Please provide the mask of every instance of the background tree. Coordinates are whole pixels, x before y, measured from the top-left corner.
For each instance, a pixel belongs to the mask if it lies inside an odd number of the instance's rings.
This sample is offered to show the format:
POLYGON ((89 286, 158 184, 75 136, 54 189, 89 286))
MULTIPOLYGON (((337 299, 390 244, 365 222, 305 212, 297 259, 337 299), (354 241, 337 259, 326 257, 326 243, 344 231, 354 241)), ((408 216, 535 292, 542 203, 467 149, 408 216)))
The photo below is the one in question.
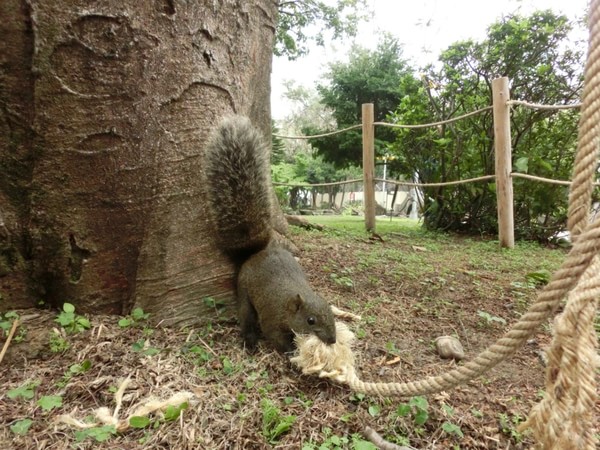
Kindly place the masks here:
MULTIPOLYGON (((487 38, 481 42, 467 41, 454 44, 440 55, 441 68, 428 67, 416 94, 402 99, 393 120, 407 124, 439 121, 463 114, 492 104, 491 82, 495 77, 508 76, 511 82, 511 98, 545 104, 564 104, 577 102, 582 86, 583 55, 568 38, 573 25, 563 16, 542 10, 527 17, 511 15, 490 26, 487 38)), ((493 122, 491 110, 479 115, 434 129, 397 131, 395 150, 406 176, 416 173, 422 182, 437 182, 494 174, 493 122)), ((577 112, 536 110, 514 106, 511 118, 514 169, 552 178, 569 179, 577 136, 577 112)), ((475 183, 455 187, 429 188, 425 190, 425 223, 427 227, 495 234, 497 227, 494 183, 475 183)), ((517 236, 543 240, 563 227, 566 214, 566 188, 516 179, 515 184, 515 221, 517 236)))
MULTIPOLYGON (((352 47, 348 63, 340 62, 331 64, 325 77, 330 83, 318 85, 318 89, 322 103, 333 111, 333 116, 339 129, 360 124, 362 103, 374 103, 376 121, 384 120, 389 113, 395 111, 402 98, 411 93, 415 84, 411 69, 402 56, 401 48, 397 40, 389 35, 384 35, 376 50, 372 51, 356 46, 352 47)), ((362 138, 360 128, 330 137, 311 139, 310 143, 325 160, 333 163, 338 167, 362 164, 362 138)), ((376 134, 376 150, 381 152, 389 142, 394 142, 395 134, 388 128, 378 128, 376 134)), ((308 127, 304 130, 306 134, 319 134, 328 130, 318 127, 308 127)))
MULTIPOLYGON (((302 184, 311 183, 328 183, 346 179, 349 175, 347 170, 336 169, 331 162, 325 162, 321 156, 315 155, 313 149, 305 139, 285 139, 286 158, 273 166, 273 177, 276 182, 302 184)), ((284 95, 292 104, 290 112, 285 119, 281 122, 282 134, 289 135, 303 135, 305 130, 322 126, 334 126, 335 122, 331 110, 321 103, 318 94, 314 91, 288 81, 284 95)), ((334 208, 341 205, 336 205, 334 201, 337 194, 343 186, 333 186, 305 188, 280 186, 276 188, 282 205, 288 206, 293 210, 303 207, 315 207, 318 194, 329 193, 329 203, 326 207, 334 208)))
POLYGON ((336 3, 312 0, 279 1, 279 20, 276 32, 276 42, 274 53, 278 56, 286 56, 292 60, 308 53, 310 44, 312 43, 323 46, 325 42, 325 32, 328 32, 330 39, 339 39, 343 37, 352 37, 356 35, 358 22, 368 18, 369 14, 366 10, 366 0, 338 0, 336 3))

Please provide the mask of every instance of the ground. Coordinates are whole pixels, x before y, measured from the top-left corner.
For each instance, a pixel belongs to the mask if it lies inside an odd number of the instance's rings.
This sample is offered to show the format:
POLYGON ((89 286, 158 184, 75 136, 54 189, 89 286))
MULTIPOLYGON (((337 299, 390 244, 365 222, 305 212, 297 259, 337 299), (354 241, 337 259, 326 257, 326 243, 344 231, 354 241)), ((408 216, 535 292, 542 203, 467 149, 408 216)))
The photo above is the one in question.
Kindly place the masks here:
MULTIPOLYGON (((21 312, 23 323, 0 365, 0 449, 118 448, 123 449, 252 449, 285 448, 299 449, 372 448, 364 436, 365 427, 373 428, 387 440, 420 449, 518 449, 531 447, 531 437, 516 428, 544 393, 544 350, 551 341, 550 322, 538 330, 515 356, 480 377, 453 390, 414 398, 379 398, 351 392, 347 387, 300 373, 287 357, 262 344, 258 352, 249 356, 241 347, 237 326, 228 309, 215 304, 215 317, 211 324, 180 330, 162 328, 138 310, 133 317, 90 317, 91 329, 85 330, 85 320, 63 312, 63 326, 55 321, 59 313, 49 311, 21 312), (99 407, 108 407, 112 417, 117 401, 123 404, 113 417, 123 419, 150 397, 164 400, 178 393, 190 396, 186 406, 180 398, 162 415, 156 412, 147 413, 116 433, 114 428, 98 426, 84 429, 60 419, 63 415, 88 423, 96 421, 92 415, 99 407)), ((362 321, 347 323, 357 336, 354 352, 361 379, 369 381, 394 382, 417 380, 449 371, 463 362, 444 360, 435 353, 434 340, 444 334, 458 337, 469 360, 501 336, 535 300, 541 282, 562 263, 566 251, 522 243, 514 251, 500 250, 496 240, 432 234, 401 222, 378 222, 379 238, 370 238, 355 224, 334 218, 324 231, 292 231, 292 239, 300 250, 299 259, 316 291, 338 307, 362 315, 362 321)))

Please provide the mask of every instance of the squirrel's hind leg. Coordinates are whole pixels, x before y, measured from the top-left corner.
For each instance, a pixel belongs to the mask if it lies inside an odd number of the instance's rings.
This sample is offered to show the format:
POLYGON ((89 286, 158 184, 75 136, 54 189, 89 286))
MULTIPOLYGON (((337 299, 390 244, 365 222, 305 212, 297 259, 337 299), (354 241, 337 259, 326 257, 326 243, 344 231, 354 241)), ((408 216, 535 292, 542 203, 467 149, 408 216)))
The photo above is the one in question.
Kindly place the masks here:
POLYGON ((261 333, 256 310, 251 303, 248 295, 246 291, 242 289, 239 289, 238 294, 238 318, 240 325, 242 338, 246 349, 251 352, 256 349, 261 333))

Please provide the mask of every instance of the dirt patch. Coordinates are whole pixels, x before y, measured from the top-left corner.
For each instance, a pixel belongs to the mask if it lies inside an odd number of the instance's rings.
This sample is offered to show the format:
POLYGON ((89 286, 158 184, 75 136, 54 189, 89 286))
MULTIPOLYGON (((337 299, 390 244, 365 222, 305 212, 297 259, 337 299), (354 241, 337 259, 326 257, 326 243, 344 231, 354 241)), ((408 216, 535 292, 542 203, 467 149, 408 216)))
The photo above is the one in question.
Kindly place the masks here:
MULTIPOLYGON (((258 352, 249 356, 241 347, 236 323, 225 313, 206 326, 181 330, 160 328, 142 319, 122 328, 117 317, 93 317, 91 330, 62 336, 70 348, 52 352, 49 343, 56 313, 39 311, 26 318, 24 342, 13 342, 0 368, 0 449, 60 449, 75 448, 168 449, 367 448, 362 433, 367 425, 389 440, 422 449, 460 449, 528 448, 532 443, 528 435, 517 432, 516 426, 539 400, 544 386, 543 350, 550 342, 549 326, 542 328, 515 356, 479 378, 453 390, 413 400, 378 398, 351 393, 346 387, 303 375, 284 357, 262 344, 258 352), (107 406, 112 416, 125 379, 130 381, 120 398, 122 405, 115 417, 122 419, 150 398, 165 399, 182 392, 191 393, 188 407, 177 417, 177 405, 165 415, 150 413, 147 421, 116 434, 98 427, 86 430, 58 421, 63 414, 84 422, 94 422, 94 410, 107 406), (48 396, 60 397, 60 405, 48 406, 48 396), (29 430, 21 435, 18 426, 31 419, 29 430), (23 395, 14 396, 17 389, 23 388, 23 395)), ((433 343, 436 337, 449 334, 459 337, 469 360, 501 336, 535 297, 537 290, 514 284, 524 276, 503 268, 502 261, 478 259, 465 250, 470 244, 459 238, 449 238, 440 243, 420 242, 402 235, 387 235, 383 241, 311 231, 299 233, 293 238, 301 250, 301 261, 314 288, 335 305, 363 316, 361 323, 348 323, 358 336, 354 349, 361 378, 370 381, 410 381, 451 370, 457 363, 438 358, 433 343)))

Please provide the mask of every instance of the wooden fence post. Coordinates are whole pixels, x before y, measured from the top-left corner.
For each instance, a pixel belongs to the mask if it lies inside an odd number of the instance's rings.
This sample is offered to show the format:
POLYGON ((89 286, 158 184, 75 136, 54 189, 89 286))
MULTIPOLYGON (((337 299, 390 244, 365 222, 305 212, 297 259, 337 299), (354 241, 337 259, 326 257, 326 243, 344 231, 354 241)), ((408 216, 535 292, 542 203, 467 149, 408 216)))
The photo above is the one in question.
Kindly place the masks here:
POLYGON ((365 222, 366 230, 370 232, 375 232, 375 205, 374 172, 374 106, 372 103, 362 104, 362 133, 363 155, 364 198, 365 222))
POLYGON ((498 226, 499 240, 501 247, 514 249, 514 224, 513 201, 513 190, 511 174, 512 170, 512 159, 510 117, 510 108, 507 103, 510 97, 508 80, 507 76, 492 80, 495 159, 496 190, 497 198, 498 226))

